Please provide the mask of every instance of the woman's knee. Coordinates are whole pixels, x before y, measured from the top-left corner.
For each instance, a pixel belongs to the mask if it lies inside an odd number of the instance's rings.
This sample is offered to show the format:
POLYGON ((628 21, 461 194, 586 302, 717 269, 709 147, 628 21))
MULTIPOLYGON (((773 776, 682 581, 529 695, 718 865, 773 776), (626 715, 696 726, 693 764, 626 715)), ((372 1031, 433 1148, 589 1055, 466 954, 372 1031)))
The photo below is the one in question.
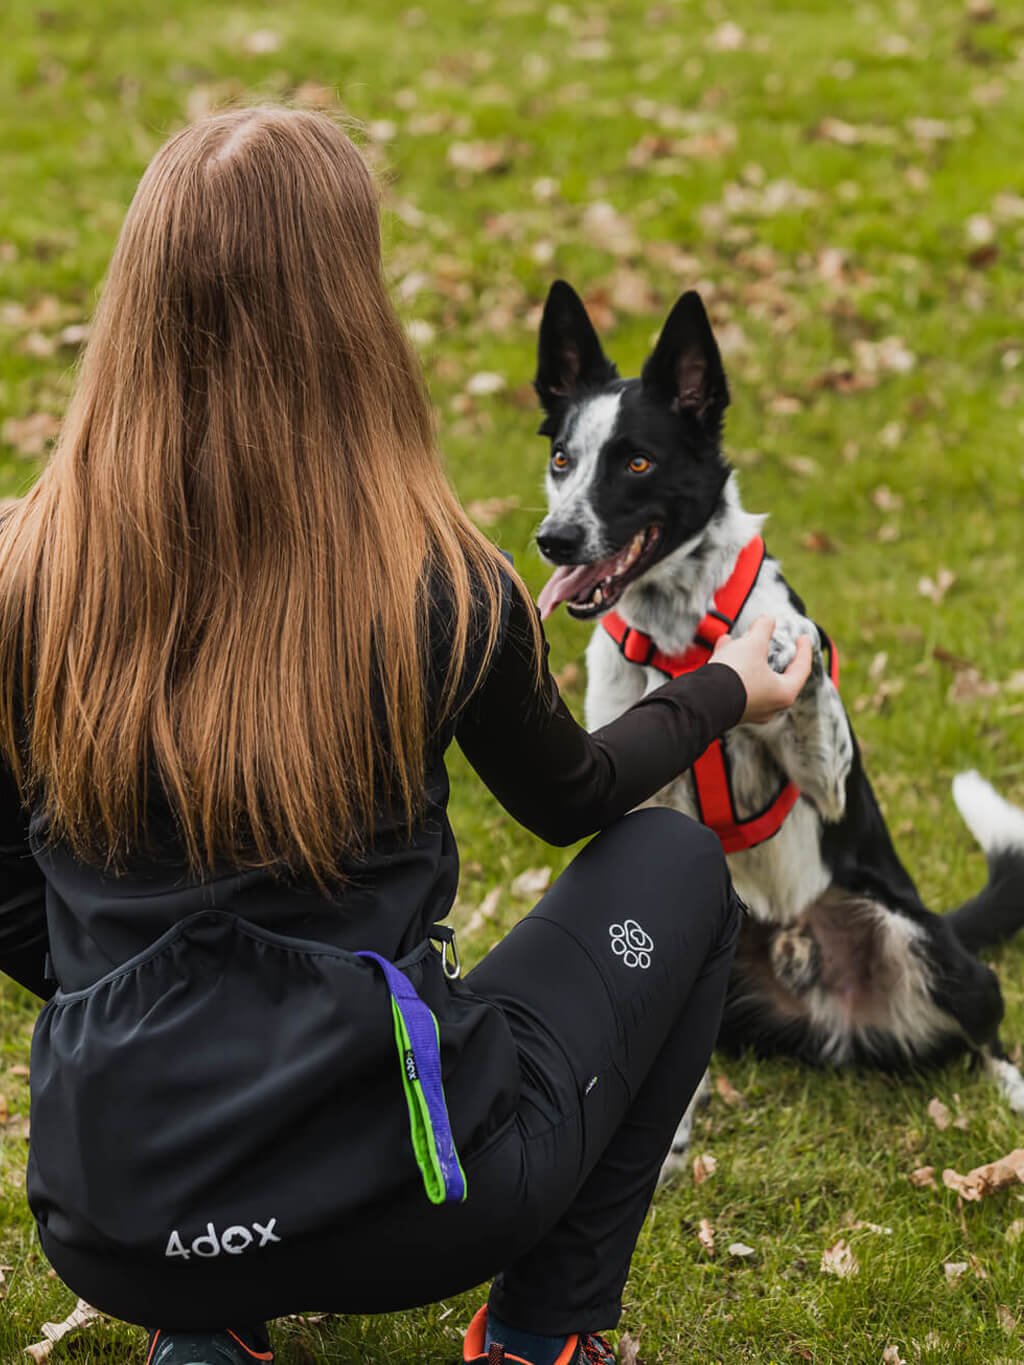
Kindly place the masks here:
POLYGON ((720 939, 735 938, 739 921, 738 904, 723 850, 717 835, 707 827, 676 810, 664 807, 650 807, 633 812, 608 829, 596 842, 604 842, 605 851, 636 870, 638 891, 658 893, 660 899, 677 899, 691 911, 699 905, 721 922, 720 939))

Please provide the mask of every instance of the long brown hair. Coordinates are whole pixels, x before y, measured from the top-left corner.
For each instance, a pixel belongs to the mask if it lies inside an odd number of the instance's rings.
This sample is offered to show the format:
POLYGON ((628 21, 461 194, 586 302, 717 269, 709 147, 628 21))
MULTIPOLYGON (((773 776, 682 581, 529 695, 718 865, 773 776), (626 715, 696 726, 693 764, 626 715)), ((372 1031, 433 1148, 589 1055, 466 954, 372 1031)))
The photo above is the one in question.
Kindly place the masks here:
POLYGON ((54 835, 83 857, 116 866, 144 837, 150 775, 155 772, 172 807, 194 872, 219 861, 305 870, 320 880, 340 877, 344 860, 363 846, 382 802, 398 802, 410 821, 421 804, 428 738, 464 689, 468 642, 483 620, 484 656, 496 637, 503 564, 460 508, 440 468, 423 377, 382 282, 377 189, 357 149, 336 124, 323 114, 265 106, 219 112, 176 134, 159 150, 143 176, 124 222, 59 441, 40 479, 0 530, 0 744, 26 799, 42 801, 54 835), (441 581, 451 608, 448 666, 437 715, 427 716, 426 580, 441 581))

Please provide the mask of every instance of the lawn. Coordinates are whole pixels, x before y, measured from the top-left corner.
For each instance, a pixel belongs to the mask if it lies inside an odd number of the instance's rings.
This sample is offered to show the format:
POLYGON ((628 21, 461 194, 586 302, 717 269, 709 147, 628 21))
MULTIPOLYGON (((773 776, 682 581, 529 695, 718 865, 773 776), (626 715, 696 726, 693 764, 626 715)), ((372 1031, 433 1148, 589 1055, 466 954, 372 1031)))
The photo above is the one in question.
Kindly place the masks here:
MULTIPOLYGON (((665 312, 683 288, 700 287, 720 335, 734 391, 727 443, 751 510, 771 511, 768 544, 843 652, 843 690, 900 851, 935 908, 951 907, 980 886, 985 867, 948 798, 952 774, 972 765, 1024 802, 1024 584, 1019 569, 1024 459, 1024 10, 1007 0, 773 0, 624 0, 576 5, 523 0, 228 5, 190 0, 6 0, 0 81, 0 497, 23 492, 36 474, 72 383, 72 367, 121 218, 145 162, 170 130, 223 100, 263 96, 340 109, 363 124, 365 145, 385 180, 389 276, 428 372, 443 448, 460 495, 538 590, 545 574, 530 540, 541 513, 544 458, 530 387, 538 310, 552 278, 567 276, 585 296, 623 372, 635 373, 665 312)), ((638 1247, 624 1322, 641 1362, 1024 1362, 1024 1187, 960 1209, 951 1190, 912 1187, 907 1174, 924 1164, 965 1170, 1022 1144, 1023 1127, 965 1062, 919 1080, 824 1075, 750 1060, 715 1064, 723 1083, 696 1127, 695 1151, 716 1157, 715 1174, 699 1185, 688 1176, 660 1191, 638 1247), (845 1237, 860 1269, 846 1278, 822 1273, 821 1254, 845 1237), (956 1121, 940 1129, 927 1112, 936 1096, 956 1121), (696 1238, 703 1218, 716 1230, 713 1258, 696 1238)), ((11 1362, 75 1301, 46 1271, 23 1201, 30 1001, 11 986, 0 992, 0 1085, 11 1119, 0 1132, 0 1359, 11 1362)), ((520 873, 567 861, 514 826, 453 754, 453 817, 465 864, 456 918, 468 958, 477 958, 530 904, 512 885, 520 873)), ((478 1294, 395 1318, 281 1322, 275 1335, 280 1361, 452 1361, 478 1294)), ((105 1326, 55 1349, 52 1360, 141 1359, 141 1333, 105 1326)), ((586 629, 559 613, 548 632, 571 705, 581 707, 586 629)), ((1024 943, 999 952, 1010 1044, 1024 1036, 1024 943)))

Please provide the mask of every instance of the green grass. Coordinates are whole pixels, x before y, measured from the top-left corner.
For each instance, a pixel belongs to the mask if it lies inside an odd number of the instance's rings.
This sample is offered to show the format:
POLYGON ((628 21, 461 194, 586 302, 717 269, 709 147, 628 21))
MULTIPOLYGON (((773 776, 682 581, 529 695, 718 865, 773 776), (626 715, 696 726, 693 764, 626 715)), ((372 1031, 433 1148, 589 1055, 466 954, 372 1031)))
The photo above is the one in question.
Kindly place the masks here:
MULTIPOLYGON (((725 341, 733 391, 728 440, 750 509, 770 511, 769 544, 843 651, 843 688, 899 847, 931 904, 944 909, 977 889, 984 869, 948 798, 950 776, 972 765, 1024 800, 1024 693, 1004 686, 1020 668, 1024 587, 1019 564, 1024 463, 1024 202, 1024 13, 1000 0, 991 19, 971 18, 963 0, 774 0, 562 5, 533 0, 432 0, 431 5, 120 0, 7 0, 0 99, 0 421, 63 411, 75 352, 58 334, 87 317, 137 176, 163 137, 208 103, 234 95, 307 98, 320 85, 374 132, 374 158, 387 173, 389 267, 404 316, 416 321, 449 467, 464 499, 516 498, 491 530, 537 589, 544 575, 529 540, 541 513, 544 454, 529 393, 537 310, 552 277, 567 275, 604 314, 610 352, 634 373, 664 313, 681 289, 699 284, 725 341), (934 649, 973 661, 996 693, 950 700, 953 672, 934 649), (862 387, 872 345, 899 336, 915 362, 862 387), (449 164, 452 144, 499 143, 499 167, 478 174, 449 164), (473 398, 466 383, 482 370, 505 377, 503 392, 473 398), (917 589, 945 567, 957 577, 938 604, 917 589), (835 553, 818 553, 807 534, 824 532, 835 553)), ((714 1153, 718 1171, 700 1188, 687 1179, 659 1193, 636 1254, 625 1320, 643 1362, 878 1362, 890 1344, 909 1362, 1024 1360, 1024 1244, 1003 1234, 1024 1212, 1024 1188, 959 1211, 952 1193, 912 1189, 905 1175, 922 1163, 966 1169, 1021 1144, 1021 1126, 965 1064, 921 1080, 812 1075, 791 1065, 744 1062, 726 1066, 747 1107, 729 1109, 717 1095, 697 1127, 695 1150, 714 1153), (843 1234, 854 1248, 861 1273, 843 1280, 820 1273, 821 1253, 843 1234), (925 1114, 934 1093, 967 1120, 938 1132, 925 1114), (719 1253, 710 1261, 695 1238, 701 1217, 714 1222, 719 1253), (891 1227, 891 1235, 843 1228, 852 1218, 891 1227), (948 1286, 943 1261, 977 1265, 948 1286), (725 1253, 734 1240, 756 1249, 746 1260, 725 1253)), ((456 923, 499 887, 498 911, 464 946, 474 958, 526 908, 507 888, 521 870, 567 860, 512 825, 453 754, 452 814, 465 862, 456 923)), ((451 1361, 477 1295, 394 1318, 278 1324, 281 1361, 451 1361)), ((0 1142, 0 1262, 9 1267, 0 1319, 0 1360, 10 1360, 72 1306, 72 1295, 46 1273, 23 1201, 24 1140, 11 1134, 0 1142)), ((10 986, 0 993, 0 1088, 15 1116, 27 1112, 27 1082, 7 1069, 27 1062, 32 1007, 10 986)), ((53 1359, 112 1360, 139 1354, 140 1334, 112 1326, 56 1350, 53 1359)), ((1010 1042, 1024 1033, 1024 949, 1000 952, 1010 1042)), ((0 495, 23 491, 38 470, 12 427, 0 452, 0 495)), ((587 632, 560 614, 550 629, 556 667, 581 659, 587 632)))

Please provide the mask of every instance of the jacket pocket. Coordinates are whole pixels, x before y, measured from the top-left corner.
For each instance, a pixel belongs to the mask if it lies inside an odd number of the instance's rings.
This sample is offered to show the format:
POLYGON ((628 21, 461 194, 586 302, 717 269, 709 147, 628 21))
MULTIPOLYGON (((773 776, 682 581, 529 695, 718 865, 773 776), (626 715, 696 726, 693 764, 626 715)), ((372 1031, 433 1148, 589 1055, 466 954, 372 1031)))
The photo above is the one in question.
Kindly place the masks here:
MULTIPOLYGON (((81 992, 59 993, 44 1008, 35 1027, 32 1061, 32 1126, 28 1194, 35 1215, 53 1237, 70 1246, 169 1258, 239 1254, 339 1226, 407 1184, 412 1198, 425 1197, 410 1141, 387 986, 376 968, 341 949, 273 934, 223 912, 207 911, 185 919, 135 958, 81 992)), ((486 1107, 487 1077, 477 1077, 486 1107)))

